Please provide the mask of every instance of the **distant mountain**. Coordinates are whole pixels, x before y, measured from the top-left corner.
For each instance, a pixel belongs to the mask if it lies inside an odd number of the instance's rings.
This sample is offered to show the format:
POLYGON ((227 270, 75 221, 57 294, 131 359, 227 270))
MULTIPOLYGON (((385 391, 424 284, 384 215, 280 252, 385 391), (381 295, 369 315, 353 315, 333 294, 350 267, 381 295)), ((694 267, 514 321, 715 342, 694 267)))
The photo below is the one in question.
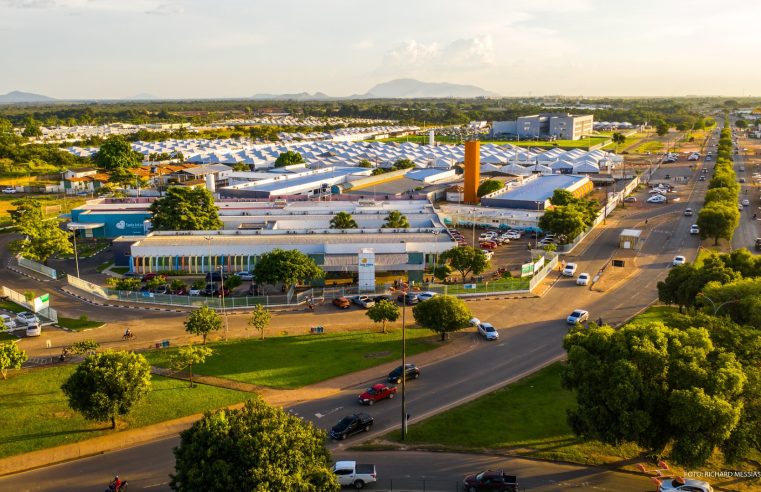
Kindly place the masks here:
POLYGON ((499 95, 473 85, 466 85, 446 83, 432 83, 424 82, 413 79, 398 79, 379 84, 370 89, 366 94, 352 97, 357 98, 464 98, 487 97, 495 97, 499 95))
POLYGON ((328 100, 339 99, 341 98, 332 97, 322 92, 317 92, 313 94, 305 92, 289 94, 264 94, 260 93, 253 96, 252 99, 259 100, 291 100, 295 101, 318 100, 328 100))
POLYGON ((0 104, 7 104, 30 103, 51 102, 57 100, 47 96, 37 94, 18 91, 13 91, 4 95, 0 95, 0 104))
POLYGON ((125 99, 130 100, 141 101, 156 100, 162 99, 154 95, 147 93, 140 93, 125 99))

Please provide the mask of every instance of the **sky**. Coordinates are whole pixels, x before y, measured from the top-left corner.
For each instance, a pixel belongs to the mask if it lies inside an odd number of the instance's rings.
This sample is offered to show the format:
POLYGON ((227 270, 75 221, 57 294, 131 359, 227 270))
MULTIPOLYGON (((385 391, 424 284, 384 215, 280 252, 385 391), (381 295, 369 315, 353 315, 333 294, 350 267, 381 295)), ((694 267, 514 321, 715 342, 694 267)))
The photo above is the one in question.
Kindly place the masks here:
POLYGON ((757 34, 761 13, 759 0, 622 0, 404 0, 365 1, 361 0, 0 0, 0 95, 17 89, 63 99, 124 98, 146 93, 163 98, 247 97, 259 93, 324 92, 335 97, 366 93, 373 85, 399 78, 475 85, 508 98, 532 95, 609 96, 759 95, 761 91, 761 36, 757 34))

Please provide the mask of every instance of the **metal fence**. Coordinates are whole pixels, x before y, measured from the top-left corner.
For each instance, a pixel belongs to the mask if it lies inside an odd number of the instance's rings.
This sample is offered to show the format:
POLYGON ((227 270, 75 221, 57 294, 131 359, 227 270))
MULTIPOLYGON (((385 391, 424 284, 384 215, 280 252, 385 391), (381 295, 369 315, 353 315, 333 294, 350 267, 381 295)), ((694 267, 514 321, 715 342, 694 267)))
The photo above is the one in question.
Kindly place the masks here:
POLYGON ((540 283, 545 279, 548 274, 554 270, 558 263, 558 255, 554 255, 550 260, 546 262, 542 269, 531 278, 529 282, 529 290, 532 291, 540 283))
POLYGON ((49 267, 20 256, 17 256, 17 262, 19 266, 36 272, 41 274, 52 279, 57 279, 59 274, 55 269, 49 267))
POLYGON ((289 300, 294 296, 286 294, 238 297, 225 297, 223 302, 220 297, 211 297, 164 294, 136 291, 122 291, 110 289, 104 289, 108 299, 137 303, 156 304, 177 306, 196 307, 206 306, 217 309, 228 309, 249 308, 257 305, 274 306, 284 306, 293 304, 289 300))
POLYGON ((33 304, 27 300, 25 295, 5 286, 0 286, 0 293, 2 293, 2 297, 6 298, 11 301, 26 308, 30 311, 35 312, 39 317, 54 323, 58 323, 58 317, 57 312, 55 309, 48 307, 43 308, 37 311, 35 311, 33 304))

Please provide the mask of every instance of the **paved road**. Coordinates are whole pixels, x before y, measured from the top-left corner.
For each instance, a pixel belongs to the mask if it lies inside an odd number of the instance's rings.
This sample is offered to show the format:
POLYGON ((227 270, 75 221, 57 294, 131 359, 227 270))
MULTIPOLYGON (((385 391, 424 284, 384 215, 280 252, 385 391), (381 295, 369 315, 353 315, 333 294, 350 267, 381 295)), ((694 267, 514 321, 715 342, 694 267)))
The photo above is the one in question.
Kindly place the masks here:
POLYGON ((738 179, 744 178, 747 183, 741 183, 740 200, 748 198, 750 205, 744 207, 740 215, 740 222, 738 227, 735 231, 732 241, 732 249, 745 248, 754 251, 755 239, 761 236, 759 228, 759 221, 752 218, 754 213, 761 217, 761 201, 759 198, 759 188, 755 186, 752 178, 752 174, 761 170, 758 164, 750 164, 742 152, 742 146, 739 153, 733 156, 734 169, 737 175, 738 179))
MULTIPOLYGON (((645 191, 636 206, 621 212, 616 227, 602 228, 571 257, 580 264, 580 271, 596 272, 608 260, 618 244, 618 233, 624 227, 642 227, 648 218, 641 255, 643 259, 640 271, 613 290, 602 294, 576 285, 572 279, 562 279, 543 298, 499 301, 475 301, 470 304, 481 319, 492 322, 500 331, 501 337, 498 342, 487 343, 473 335, 472 343, 463 353, 449 359, 422 367, 422 379, 409 383, 408 412, 412 414, 412 422, 479 396, 533 371, 564 355, 561 344, 567 329, 563 319, 574 308, 588 308, 592 319, 602 318, 608 325, 621 323, 651 303, 656 296, 655 283, 665 277, 674 254, 685 254, 691 259, 696 253, 700 241, 687 233, 693 217, 683 217, 682 212, 686 206, 697 207, 702 201, 705 182, 696 182, 696 174, 685 165, 674 165, 659 171, 654 180, 667 173, 676 176, 690 176, 690 182, 679 185, 678 200, 663 204, 644 204, 645 191)), ((118 470, 134 480, 146 480, 145 485, 159 477, 166 477, 173 468, 168 442, 160 441, 125 451, 118 470)), ((356 395, 366 385, 346 389, 334 396, 297 405, 288 409, 326 430, 344 415, 357 410, 356 395)), ((103 478, 115 470, 109 454, 64 465, 55 475, 61 478, 61 485, 87 480, 91 486, 103 482, 103 478), (76 472, 78 466, 87 467, 76 472)), ((400 398, 365 409, 375 418, 375 425, 370 434, 350 438, 346 443, 352 444, 397 427, 401 419, 400 398)), ((31 489, 37 483, 43 483, 54 472, 48 468, 13 478, 21 489, 31 489)), ((340 455, 344 442, 330 445, 340 455)))
MULTIPOLYGON (((410 452, 341 452, 334 455, 335 459, 351 459, 376 465, 379 481, 375 484, 368 486, 368 490, 384 491, 397 490, 438 492, 459 491, 462 478, 468 474, 486 469, 502 469, 518 476, 520 485, 527 489, 539 491, 556 491, 586 489, 592 488, 599 491, 638 492, 650 489, 648 479, 634 474, 616 473, 599 468, 484 455, 410 452)), ((147 490, 159 492, 170 490, 168 486, 169 477, 166 471, 173 468, 172 448, 178 444, 180 438, 175 437, 148 444, 0 479, 0 489, 18 492, 36 491, 77 492, 101 492, 115 473, 128 480, 130 490, 147 490)))

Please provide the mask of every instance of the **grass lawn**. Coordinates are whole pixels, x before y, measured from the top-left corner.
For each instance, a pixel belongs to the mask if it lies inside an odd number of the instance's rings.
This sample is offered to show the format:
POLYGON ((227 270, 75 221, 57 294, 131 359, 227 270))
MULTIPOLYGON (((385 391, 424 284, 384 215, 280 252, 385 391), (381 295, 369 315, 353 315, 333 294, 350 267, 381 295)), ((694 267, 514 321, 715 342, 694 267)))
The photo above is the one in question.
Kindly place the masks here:
POLYGON ((123 275, 129 271, 129 267, 112 267, 111 270, 112 272, 123 275))
POLYGON ((661 152, 664 148, 664 143, 657 141, 651 141, 643 144, 639 146, 636 150, 638 152, 661 152))
POLYGON ((96 269, 99 273, 101 273, 110 267, 114 263, 111 261, 107 261, 98 266, 96 269))
POLYGON ((75 331, 79 331, 83 330, 88 329, 98 328, 104 325, 105 323, 98 321, 77 319, 71 318, 59 317, 57 324, 62 327, 75 331))
MULTIPOLYGON (((3 424, 0 428, 0 457, 23 453, 39 449, 80 441, 112 432, 108 423, 95 423, 84 420, 80 415, 70 410, 60 386, 75 369, 72 364, 41 369, 29 370, 20 373, 10 372, 8 380, 0 382, 0 420, 3 424)), ((138 427, 218 408, 245 400, 251 394, 221 388, 199 385, 191 389, 187 382, 154 376, 152 390, 125 420, 117 420, 117 430, 138 427)))
POLYGON ((517 278, 511 277, 498 280, 485 282, 476 284, 476 289, 468 289, 464 288, 463 284, 446 284, 446 290, 447 295, 506 291, 528 290, 530 281, 530 278, 517 278))
MULTIPOLYGON (((575 394, 560 387, 561 364, 556 363, 528 377, 485 396, 409 427, 406 444, 436 444, 448 449, 468 451, 491 449, 538 458, 584 463, 604 463, 635 456, 641 451, 634 445, 614 447, 595 442, 585 442, 574 436, 566 421, 566 411, 575 405, 575 394), (495 425, 482 425, 490 421, 495 425)), ((398 431, 386 436, 395 441, 400 439, 398 431)))
POLYGON ((19 338, 11 333, 5 332, 0 332, 0 342, 12 341, 13 340, 18 340, 19 338))
POLYGON ((669 318, 674 314, 678 314, 678 308, 674 306, 651 306, 640 314, 633 318, 629 323, 640 322, 647 322, 660 321, 668 324, 669 318))
MULTIPOLYGON (((376 366, 396 359, 401 358, 401 330, 391 330, 385 335, 376 330, 371 332, 326 333, 322 335, 285 336, 268 338, 263 341, 253 338, 208 344, 216 352, 205 364, 194 366, 194 373, 225 378, 263 386, 288 389, 297 388, 345 374, 376 366)), ((439 336, 426 329, 407 329, 407 355, 412 355, 436 348, 440 344, 435 340, 439 336)), ((168 367, 168 359, 177 349, 162 349, 144 354, 153 365, 168 367)))
POLYGON ((0 309, 8 311, 15 313, 18 313, 23 311, 27 311, 27 308, 8 300, 0 299, 0 309))

